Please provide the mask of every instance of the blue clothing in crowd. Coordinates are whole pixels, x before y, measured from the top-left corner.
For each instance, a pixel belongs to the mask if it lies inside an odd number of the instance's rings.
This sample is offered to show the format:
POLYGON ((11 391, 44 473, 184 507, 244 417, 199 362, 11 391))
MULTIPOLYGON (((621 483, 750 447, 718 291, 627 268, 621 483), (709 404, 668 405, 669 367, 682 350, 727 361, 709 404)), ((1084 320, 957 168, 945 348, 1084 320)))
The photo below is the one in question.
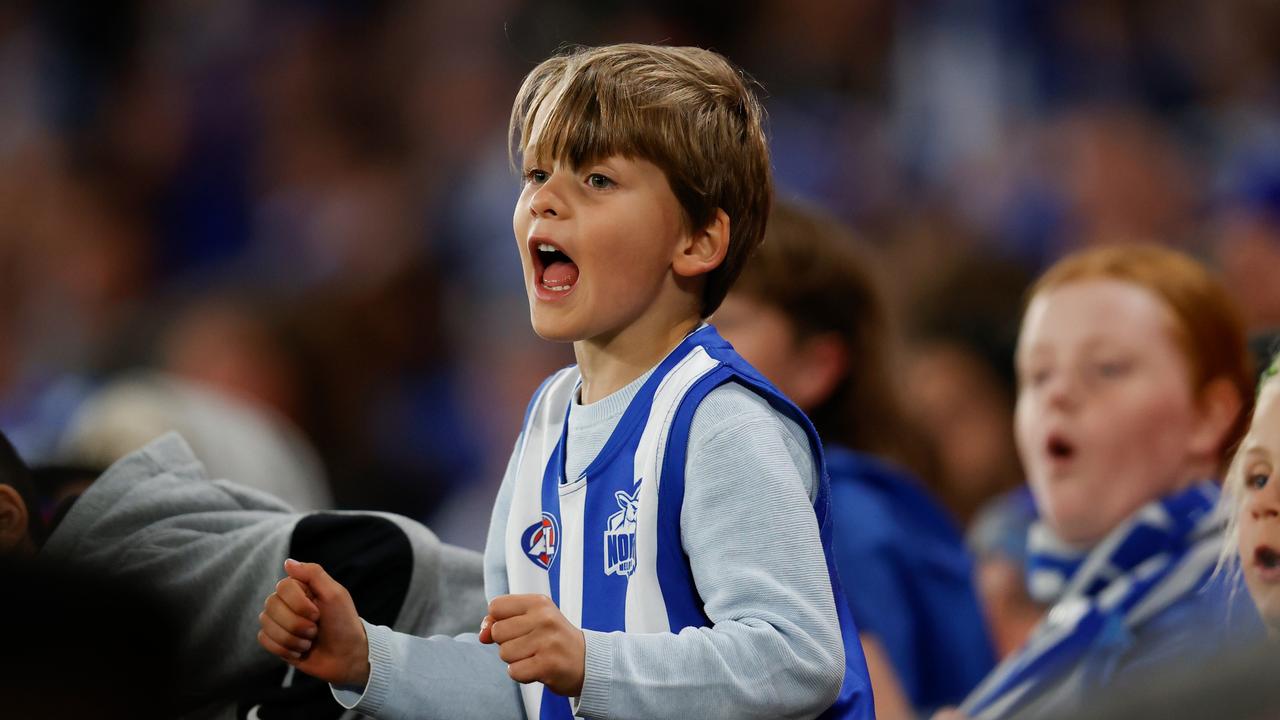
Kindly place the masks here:
POLYGON ((909 473, 873 457, 834 446, 826 446, 835 530, 832 550, 858 631, 875 636, 883 645, 906 693, 917 710, 928 710, 960 702, 994 666, 995 655, 973 583, 973 564, 956 523, 909 473))
POLYGON ((1087 716, 1087 703, 1105 688, 1137 683, 1178 666, 1199 667, 1256 632, 1256 614, 1214 570, 1225 538, 1225 518, 1218 511, 1220 490, 1214 481, 1204 481, 1146 504, 1088 550, 1061 541, 1045 522, 1032 527, 1028 542, 1028 578, 1032 595, 1054 603, 1023 647, 1002 662, 960 707, 965 716, 978 720, 1087 716))

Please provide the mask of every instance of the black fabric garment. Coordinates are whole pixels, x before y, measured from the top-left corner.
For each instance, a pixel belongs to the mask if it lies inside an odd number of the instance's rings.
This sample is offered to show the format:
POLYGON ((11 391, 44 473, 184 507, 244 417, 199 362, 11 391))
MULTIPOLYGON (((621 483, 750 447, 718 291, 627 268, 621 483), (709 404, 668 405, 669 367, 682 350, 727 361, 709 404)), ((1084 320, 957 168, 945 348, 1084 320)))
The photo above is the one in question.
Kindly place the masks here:
MULTIPOLYGON (((317 563, 349 591, 362 618, 375 625, 393 625, 404 602, 413 571, 413 552, 408 538, 394 523, 379 517, 323 513, 306 516, 296 524, 290 544, 290 555, 294 560, 317 563)), ((239 703, 236 717, 241 720, 271 720, 336 719, 346 712, 333 698, 328 684, 283 666, 269 681, 247 690, 239 703)))

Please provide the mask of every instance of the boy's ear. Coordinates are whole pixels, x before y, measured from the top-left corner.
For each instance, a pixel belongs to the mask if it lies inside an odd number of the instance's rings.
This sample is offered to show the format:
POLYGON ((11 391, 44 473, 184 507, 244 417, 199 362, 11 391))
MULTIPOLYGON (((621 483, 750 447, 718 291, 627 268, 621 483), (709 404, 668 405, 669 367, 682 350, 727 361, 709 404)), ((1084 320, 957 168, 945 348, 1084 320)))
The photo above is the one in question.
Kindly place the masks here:
POLYGON ((0 555, 10 554, 18 550, 26 550, 30 544, 28 509, 17 489, 7 484, 0 484, 0 555))
POLYGON ((722 263, 727 253, 730 237, 730 217, 721 209, 717 209, 711 221, 704 227, 694 231, 677 245, 672 266, 677 275, 684 277, 694 277, 711 272, 722 263))

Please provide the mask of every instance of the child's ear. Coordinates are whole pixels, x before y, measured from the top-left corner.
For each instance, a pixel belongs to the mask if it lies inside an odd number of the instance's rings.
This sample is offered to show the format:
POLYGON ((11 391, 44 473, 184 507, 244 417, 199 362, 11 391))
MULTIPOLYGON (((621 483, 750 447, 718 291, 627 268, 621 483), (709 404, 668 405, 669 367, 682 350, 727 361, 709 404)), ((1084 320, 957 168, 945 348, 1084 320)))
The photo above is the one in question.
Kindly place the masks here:
POLYGON ((730 217, 721 209, 717 209, 711 221, 704 227, 693 232, 677 245, 672 266, 677 275, 684 277, 694 277, 709 273, 722 263, 727 253, 730 237, 730 217))
POLYGON ((28 510, 21 496, 14 487, 6 484, 0 484, 0 555, 8 554, 29 544, 29 525, 28 510))
POLYGON ((1243 401, 1235 385, 1226 378, 1220 377, 1209 382, 1201 392, 1198 422, 1191 439, 1191 450, 1196 453, 1203 453, 1216 459, 1226 435, 1234 424, 1237 416, 1242 411, 1243 401))

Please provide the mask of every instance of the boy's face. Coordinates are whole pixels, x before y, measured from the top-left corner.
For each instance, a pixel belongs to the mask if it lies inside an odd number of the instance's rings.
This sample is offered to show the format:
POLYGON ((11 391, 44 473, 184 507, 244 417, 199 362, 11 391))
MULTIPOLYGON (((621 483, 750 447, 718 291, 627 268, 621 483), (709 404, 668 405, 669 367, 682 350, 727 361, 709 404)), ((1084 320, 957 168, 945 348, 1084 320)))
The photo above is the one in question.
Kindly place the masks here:
POLYGON ((688 235, 681 207, 661 169, 649 161, 613 156, 576 168, 540 159, 531 151, 525 151, 523 188, 513 216, 513 227, 522 262, 533 328, 543 338, 556 341, 578 341, 613 337, 641 323, 659 295, 674 288, 676 280, 671 267, 678 243, 688 235))
POLYGON ((1241 483, 1243 487, 1234 488, 1240 495, 1238 552, 1246 584, 1261 616, 1273 630, 1280 629, 1280 471, 1280 397, 1280 382, 1272 380, 1267 384, 1258 399, 1250 430, 1242 444, 1240 460, 1229 482, 1241 483))
POLYGON ((1067 542, 1092 545, 1144 504, 1168 493, 1190 480, 1196 454, 1201 418, 1189 381, 1189 364, 1174 338, 1170 313, 1159 297, 1139 286, 1112 280, 1084 280, 1041 292, 1031 302, 1024 317, 1017 355, 1020 388, 1015 419, 1017 443, 1037 506, 1052 528, 1067 542))

